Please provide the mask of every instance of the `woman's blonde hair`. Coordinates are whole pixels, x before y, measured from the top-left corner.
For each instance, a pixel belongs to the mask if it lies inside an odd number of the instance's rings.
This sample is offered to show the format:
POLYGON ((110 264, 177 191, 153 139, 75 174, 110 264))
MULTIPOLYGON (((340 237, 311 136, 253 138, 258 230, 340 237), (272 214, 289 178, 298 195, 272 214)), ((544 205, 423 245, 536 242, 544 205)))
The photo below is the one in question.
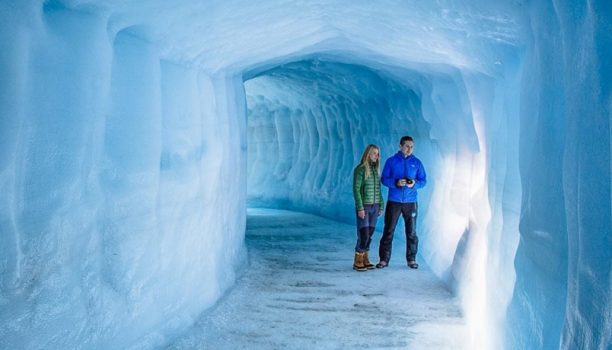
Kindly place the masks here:
POLYGON ((373 164, 372 165, 374 166, 374 170, 377 174, 381 173, 379 172, 380 164, 380 151, 379 147, 373 144, 369 144, 365 149, 363 153, 361 158, 360 165, 363 165, 365 168, 365 176, 366 178, 370 176, 371 174, 369 156, 373 150, 377 150, 379 154, 379 159, 373 164))

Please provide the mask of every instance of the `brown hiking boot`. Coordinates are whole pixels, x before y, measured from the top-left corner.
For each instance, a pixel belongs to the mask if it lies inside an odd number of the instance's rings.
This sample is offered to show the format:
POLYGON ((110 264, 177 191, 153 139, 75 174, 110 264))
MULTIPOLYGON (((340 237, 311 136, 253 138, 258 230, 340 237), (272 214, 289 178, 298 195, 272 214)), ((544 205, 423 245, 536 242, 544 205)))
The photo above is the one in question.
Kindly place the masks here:
POLYGON ((357 271, 367 271, 367 269, 365 265, 364 264, 364 254, 366 253, 360 252, 356 252, 355 255, 353 269, 357 271))
POLYGON ((363 260, 364 266, 368 269, 374 269, 375 267, 369 260, 368 254, 369 252, 367 251, 365 252, 364 253, 364 262, 363 260))

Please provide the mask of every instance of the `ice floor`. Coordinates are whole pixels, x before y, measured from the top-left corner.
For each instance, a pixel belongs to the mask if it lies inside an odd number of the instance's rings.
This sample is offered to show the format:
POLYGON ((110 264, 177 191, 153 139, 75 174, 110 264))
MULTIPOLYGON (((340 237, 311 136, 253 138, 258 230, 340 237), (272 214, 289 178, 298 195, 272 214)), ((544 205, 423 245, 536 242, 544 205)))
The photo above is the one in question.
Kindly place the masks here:
MULTIPOLYGON (((167 349, 346 349, 359 347, 363 349, 458 349, 466 347, 461 343, 465 337, 464 321, 456 299, 421 261, 420 270, 409 270, 404 263, 404 242, 396 234, 393 257, 389 268, 358 273, 352 270, 352 263, 355 231, 353 226, 302 213, 265 209, 250 209, 248 213, 246 239, 249 261, 231 291, 201 317, 194 327, 170 345, 167 349)), ((377 231, 372 248, 372 260, 377 261, 378 240, 381 234, 377 231)))

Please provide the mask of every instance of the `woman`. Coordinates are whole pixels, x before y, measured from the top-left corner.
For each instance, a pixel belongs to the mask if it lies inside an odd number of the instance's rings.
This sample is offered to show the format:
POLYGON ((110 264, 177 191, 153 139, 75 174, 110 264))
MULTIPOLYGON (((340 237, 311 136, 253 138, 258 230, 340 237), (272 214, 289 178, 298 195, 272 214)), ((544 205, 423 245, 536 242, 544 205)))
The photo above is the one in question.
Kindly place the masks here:
POLYGON ((355 169, 353 175, 353 192, 355 201, 357 224, 357 243, 355 249, 355 255, 353 268, 358 271, 365 271, 368 269, 373 269, 374 265, 370 263, 368 255, 371 239, 375 229, 377 219, 384 209, 384 204, 381 191, 380 174, 379 147, 370 143, 366 148, 362 155, 360 163, 355 169))

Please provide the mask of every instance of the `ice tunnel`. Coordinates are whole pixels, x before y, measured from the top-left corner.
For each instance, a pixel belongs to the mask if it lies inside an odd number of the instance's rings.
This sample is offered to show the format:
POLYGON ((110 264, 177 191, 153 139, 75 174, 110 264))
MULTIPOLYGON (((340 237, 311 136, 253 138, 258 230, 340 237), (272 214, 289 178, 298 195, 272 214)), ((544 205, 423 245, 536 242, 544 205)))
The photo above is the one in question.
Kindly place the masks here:
POLYGON ((149 349, 163 347, 227 292, 245 258, 244 236, 247 205, 294 209, 347 222, 353 221, 350 175, 365 145, 379 144, 383 158, 395 153, 400 136, 410 134, 416 139, 416 153, 426 164, 430 184, 420 195, 420 256, 459 298, 470 329, 473 349, 605 349, 612 346, 612 264, 610 136, 612 70, 605 65, 612 52, 612 11, 605 1, 390 1, 374 2, 314 1, 220 1, 0 0, 0 253, 0 347, 8 349, 111 348, 149 349))

